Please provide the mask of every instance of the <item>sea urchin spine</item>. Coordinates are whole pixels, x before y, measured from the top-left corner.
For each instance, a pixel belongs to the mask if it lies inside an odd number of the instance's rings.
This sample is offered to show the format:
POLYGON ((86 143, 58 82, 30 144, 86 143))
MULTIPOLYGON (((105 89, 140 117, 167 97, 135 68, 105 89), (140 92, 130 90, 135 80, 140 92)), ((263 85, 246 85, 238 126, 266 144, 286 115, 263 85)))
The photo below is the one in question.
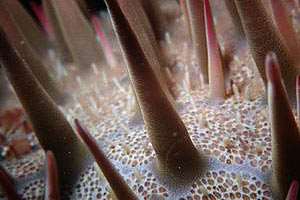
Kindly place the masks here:
POLYGON ((0 30, 0 41, 1 45, 0 52, 0 57, 7 76, 25 110, 31 122, 36 135, 41 145, 45 151, 49 150, 53 151, 57 161, 61 186, 65 184, 71 184, 79 175, 82 169, 84 169, 90 160, 89 153, 80 140, 76 135, 63 114, 41 86, 24 61, 20 57, 10 44, 4 32, 0 30))
POLYGON ((22 22, 18 22, 17 20, 7 7, 9 7, 6 1, 0 1, 0 24, 3 29, 7 35, 9 41, 13 44, 17 51, 27 64, 30 69, 35 76, 43 87, 51 97, 56 103, 62 104, 64 100, 64 94, 57 88, 55 83, 53 79, 51 78, 44 65, 33 48, 25 37, 21 28, 19 25, 22 22))
POLYGON ((47 182, 46 185, 46 189, 45 200, 60 200, 60 195, 58 177, 58 171, 55 157, 52 151, 47 151, 46 156, 46 160, 47 170, 46 168, 47 173, 46 178, 47 182))
POLYGON ((185 126, 166 96, 153 68, 142 49, 138 40, 129 23, 125 17, 120 7, 120 4, 115 0, 113 1, 107 0, 106 3, 112 19, 115 31, 119 41, 129 72, 132 83, 142 110, 143 117, 145 122, 150 140, 153 146, 158 159, 158 166, 160 170, 170 172, 174 174, 183 176, 189 173, 191 169, 199 169, 199 163, 201 163, 200 154, 193 144, 185 127, 185 126))
POLYGON ((89 133, 80 123, 79 120, 75 119, 74 122, 78 133, 84 142, 88 147, 93 155, 98 165, 109 183, 116 196, 119 200, 138 200, 138 199, 129 187, 122 177, 118 172, 113 165, 109 160, 104 153, 98 146, 96 141, 89 133))
POLYGON ((222 57, 221 56, 218 42, 214 26, 213 18, 210 5, 209 0, 205 0, 204 4, 205 22, 206 37, 208 54, 209 79, 210 97, 214 100, 220 101, 224 101, 225 97, 225 87, 222 57))
POLYGON ((290 54, 288 49, 281 36, 279 32, 274 25, 272 19, 267 13, 261 0, 235 0, 236 5, 238 9, 246 36, 249 43, 250 48, 260 74, 266 85, 267 85, 267 79, 266 79, 264 63, 265 63, 265 58, 268 52, 273 51, 277 55, 281 72, 288 94, 290 102, 294 106, 296 105, 295 86, 296 77, 300 71, 299 66, 296 65, 295 60, 290 54))
POLYGON ((285 197, 289 189, 289 186, 293 180, 300 181, 300 174, 299 170, 300 166, 300 159, 296 156, 300 151, 300 134, 290 105, 288 99, 287 93, 280 74, 278 62, 274 53, 268 53, 266 59, 266 71, 268 82, 268 96, 269 114, 271 123, 272 143, 272 180, 273 194, 277 195, 281 198, 285 197))

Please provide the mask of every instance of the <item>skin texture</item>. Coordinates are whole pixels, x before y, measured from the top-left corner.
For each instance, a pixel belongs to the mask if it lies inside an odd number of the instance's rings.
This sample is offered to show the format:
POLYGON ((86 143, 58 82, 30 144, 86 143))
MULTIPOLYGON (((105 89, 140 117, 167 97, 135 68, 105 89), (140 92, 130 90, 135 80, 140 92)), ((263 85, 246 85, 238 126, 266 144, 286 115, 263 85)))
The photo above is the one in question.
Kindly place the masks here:
POLYGON ((282 76, 286 87, 290 102, 294 107, 296 104, 295 88, 296 76, 300 71, 299 66, 296 65, 295 61, 290 54, 288 49, 278 31, 275 27, 270 17, 267 13, 261 1, 259 0, 235 0, 236 5, 238 9, 241 19, 246 36, 254 59, 261 76, 267 86, 267 79, 266 79, 264 63, 266 54, 270 51, 273 51, 277 56, 282 76))
POLYGON ((167 32, 167 25, 164 17, 160 8, 160 5, 159 0, 155 0, 151 1, 147 0, 141 0, 141 3, 143 7, 151 25, 151 27, 155 35, 156 40, 164 40, 166 32, 167 32))
POLYGON ((56 103, 62 104, 64 100, 64 96, 61 92, 56 86, 55 82, 53 80, 50 76, 45 67, 32 47, 26 38, 25 38, 17 24, 20 24, 15 19, 13 15, 9 13, 8 5, 3 0, 0 4, 0 22, 1 26, 7 34, 9 41, 13 44, 20 55, 25 61, 28 65, 33 73, 39 81, 42 86, 56 103))
POLYGON ((64 184, 72 184, 72 181, 76 180, 79 173, 88 163, 89 159, 89 154, 88 152, 79 139, 74 133, 72 128, 68 123, 64 116, 53 101, 41 86, 31 72, 28 67, 9 43, 3 31, 0 31, 0 44, 1 42, 0 57, 6 74, 15 91, 27 114, 31 122, 36 135, 40 143, 44 150, 52 150, 56 158, 59 171, 60 184, 64 187, 64 184))
POLYGON ((93 155, 98 165, 109 183, 116 197, 120 200, 138 200, 138 199, 129 187, 122 177, 118 172, 113 165, 109 160, 104 153, 98 146, 96 141, 90 134, 80 123, 76 118, 74 121, 77 131, 78 135, 81 137, 84 142, 88 147, 93 155))
POLYGON ((50 37, 52 40, 52 41, 54 44, 55 49, 62 63, 64 64, 73 62, 72 55, 70 51, 66 41, 64 38, 62 30, 60 27, 59 22, 52 4, 51 5, 51 0, 44 0, 43 2, 43 6, 46 16, 48 20, 48 23, 50 27, 51 32, 50 33, 50 37))
POLYGON ((122 4, 117 1, 106 1, 121 48, 126 61, 132 83, 142 110, 143 117, 147 128, 150 139, 158 160, 158 166, 159 170, 168 172, 177 176, 183 176, 188 173, 192 173, 195 169, 199 168, 200 154, 194 146, 183 123, 165 94, 153 69, 151 66, 149 61, 143 52, 138 40, 123 13, 120 7, 122 4))
POLYGON ((204 11, 203 1, 195 0, 186 0, 189 16, 189 20, 191 25, 192 35, 192 40, 198 64, 199 65, 201 74, 202 74, 204 83, 208 83, 209 82, 208 73, 208 62, 207 45, 205 32, 204 11))
POLYGON ((267 55, 266 62, 266 71, 268 82, 268 96, 269 114, 271 119, 272 147, 272 181, 273 193, 281 199, 285 197, 293 180, 300 181, 300 172, 299 174, 300 161, 297 156, 297 152, 300 152, 300 134, 290 105, 288 99, 287 93, 280 75, 279 66, 275 54, 271 53, 267 55))

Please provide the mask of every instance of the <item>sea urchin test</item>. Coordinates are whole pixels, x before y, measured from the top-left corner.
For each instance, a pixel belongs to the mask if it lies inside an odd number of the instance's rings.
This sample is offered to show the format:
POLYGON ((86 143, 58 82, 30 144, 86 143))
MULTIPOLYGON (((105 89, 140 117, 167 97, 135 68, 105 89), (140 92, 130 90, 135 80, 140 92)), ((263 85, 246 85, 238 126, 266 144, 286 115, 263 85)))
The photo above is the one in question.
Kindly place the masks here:
POLYGON ((297 200, 300 177, 300 137, 299 133, 300 93, 299 33, 300 9, 298 0, 227 0, 223 1, 207 0, 46 0, 40 1, 0 0, 0 200, 37 200, 41 199, 52 200, 101 200, 219 200, 223 199, 264 200, 297 200))

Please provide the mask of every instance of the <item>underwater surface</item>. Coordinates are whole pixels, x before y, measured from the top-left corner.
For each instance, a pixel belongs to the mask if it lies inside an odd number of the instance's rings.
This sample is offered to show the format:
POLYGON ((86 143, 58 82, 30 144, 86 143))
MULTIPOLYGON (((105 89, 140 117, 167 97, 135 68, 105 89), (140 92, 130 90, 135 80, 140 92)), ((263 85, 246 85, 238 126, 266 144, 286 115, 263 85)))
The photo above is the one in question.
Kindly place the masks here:
POLYGON ((95 199, 204 200, 252 199, 261 200, 281 199, 296 200, 300 173, 300 137, 298 128, 300 108, 300 95, 299 30, 300 10, 299 1, 275 0, 226 0, 222 1, 204 0, 156 0, 104 0, 108 9, 99 11, 100 3, 81 0, 58 0, 28 1, 25 7, 17 0, 0 0, 0 200, 35 199, 57 200, 62 199, 91 200, 95 199))

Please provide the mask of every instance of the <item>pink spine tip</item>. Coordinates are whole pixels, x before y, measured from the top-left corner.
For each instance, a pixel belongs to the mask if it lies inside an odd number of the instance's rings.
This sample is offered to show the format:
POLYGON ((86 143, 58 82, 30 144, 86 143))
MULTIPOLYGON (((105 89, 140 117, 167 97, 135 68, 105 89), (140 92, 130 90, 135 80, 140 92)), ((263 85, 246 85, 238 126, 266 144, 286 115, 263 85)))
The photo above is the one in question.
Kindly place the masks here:
POLYGON ((280 70, 279 69, 279 65, 275 53, 271 52, 267 54, 266 59, 265 65, 267 78, 269 82, 274 83, 275 83, 281 80, 280 70))
POLYGON ((47 154, 47 187, 46 196, 46 200, 59 200, 60 198, 60 196, 58 184, 58 178, 57 174, 58 174, 57 166, 55 157, 52 151, 47 151, 46 156, 47 154))
POLYGON ((204 5, 205 17, 207 33, 207 37, 209 45, 216 46, 217 46, 216 41, 216 37, 214 25, 213 18, 211 10, 211 6, 210 5, 209 0, 205 0, 204 5))
POLYGON ((9 176, 5 170, 5 169, 0 166, 0 186, 3 190, 9 200, 21 200, 21 199, 18 195, 14 187, 14 183, 10 176, 9 176))
POLYGON ((99 19, 96 14, 94 14, 91 19, 94 26, 97 34, 99 38, 101 46, 102 46, 104 53, 104 54, 109 65, 112 67, 116 66, 116 61, 111 49, 111 47, 108 40, 102 27, 99 19))
POLYGON ((43 27, 47 34, 50 34, 51 32, 48 22, 47 16, 46 18, 43 8, 41 8, 43 7, 39 5, 34 1, 30 1, 30 4, 34 12, 41 23, 43 27))
POLYGON ((299 182, 296 180, 295 180, 292 182, 287 195, 286 200, 297 200, 297 196, 299 187, 299 182))

